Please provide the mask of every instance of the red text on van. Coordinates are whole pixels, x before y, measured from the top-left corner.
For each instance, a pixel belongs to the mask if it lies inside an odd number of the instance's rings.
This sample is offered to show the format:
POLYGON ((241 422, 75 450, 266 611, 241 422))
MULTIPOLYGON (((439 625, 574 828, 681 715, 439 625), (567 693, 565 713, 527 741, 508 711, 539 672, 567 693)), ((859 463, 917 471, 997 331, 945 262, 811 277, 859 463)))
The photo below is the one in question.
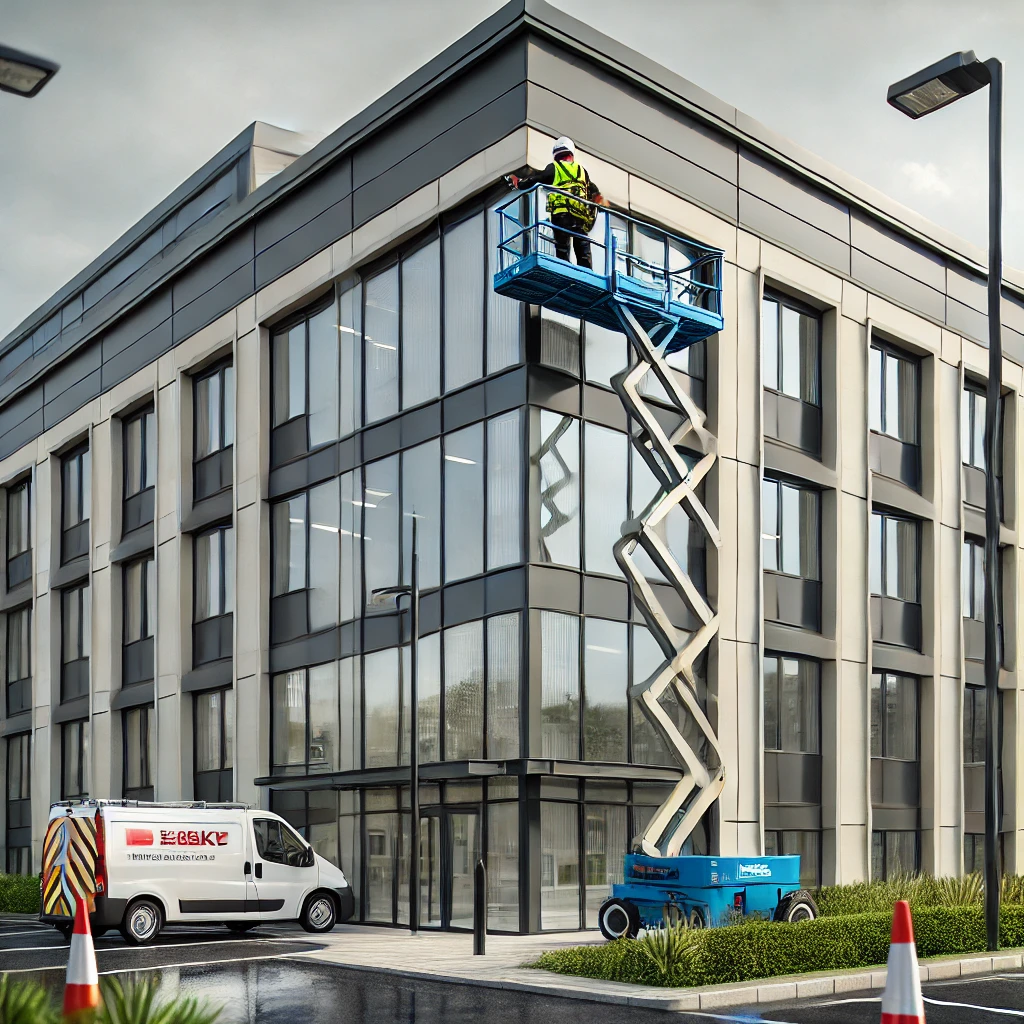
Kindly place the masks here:
POLYGON ((160 846, 226 846, 228 842, 228 833, 220 831, 188 831, 160 830, 160 846))

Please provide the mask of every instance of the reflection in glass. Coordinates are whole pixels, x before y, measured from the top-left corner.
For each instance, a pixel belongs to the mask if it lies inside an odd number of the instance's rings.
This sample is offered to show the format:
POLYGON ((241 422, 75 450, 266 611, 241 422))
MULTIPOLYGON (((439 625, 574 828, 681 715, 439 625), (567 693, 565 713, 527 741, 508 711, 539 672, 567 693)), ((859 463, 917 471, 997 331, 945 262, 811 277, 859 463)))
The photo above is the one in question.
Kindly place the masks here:
POLYGON ((274 551, 274 568, 273 591, 275 596, 306 588, 306 494, 301 494, 273 505, 274 551))
POLYGON ((398 649, 392 648, 364 655, 365 736, 367 768, 395 766, 399 763, 399 664, 398 649))
POLYGON ((436 239, 402 260, 402 407, 406 409, 438 396, 440 387, 440 242, 436 239))
POLYGON ((31 605, 11 612, 6 616, 7 632, 7 648, 6 681, 10 683, 29 678, 31 674, 31 605))
POLYGON ((541 306, 541 328, 540 361, 543 365, 550 366, 576 376, 580 375, 580 353, 581 321, 541 306))
MULTIPOLYGON (((486 373, 491 374, 520 362, 520 324, 523 305, 518 301, 499 294, 489 285, 486 289, 487 303, 487 350, 486 373)), ((488 213, 488 283, 498 269, 498 245, 500 237, 499 217, 493 206, 488 213)))
POLYGON ((30 544, 29 491, 29 482, 27 480, 8 491, 7 558, 11 559, 29 550, 30 544))
POLYGON ((417 523, 417 545, 419 561, 419 585, 424 590, 440 586, 440 440, 434 439, 402 453, 402 504, 402 581, 408 585, 411 581, 412 543, 412 526, 414 519, 417 523))
POLYGON ((310 631, 314 632, 335 625, 339 620, 339 559, 340 521, 338 481, 334 479, 310 490, 308 499, 309 515, 309 533, 308 537, 309 555, 309 595, 308 606, 310 631))
POLYGON ((346 436, 362 425, 362 355, 363 345, 361 319, 361 285, 357 282, 341 292, 339 303, 339 315, 337 329, 339 337, 340 423, 340 436, 346 436))
POLYGON ((208 618, 233 612, 234 580, 234 549, 233 528, 221 527, 207 533, 197 535, 194 542, 195 562, 195 621, 199 622, 208 618))
POLYGON ((611 388, 611 377, 626 368, 629 354, 627 341, 624 334, 589 322, 585 326, 585 341, 584 360, 586 381, 611 388))
POLYGON ((820 728, 820 667, 817 662, 804 659, 785 658, 772 655, 764 657, 764 749, 796 753, 818 753, 820 728))
POLYGON ((489 929, 513 932, 519 932, 519 805, 515 802, 488 804, 487 897, 488 914, 487 925, 489 929))
POLYGON ((297 416, 304 414, 306 409, 306 322, 302 321, 287 331, 275 334, 273 340, 274 426, 280 425, 297 416))
POLYGON ((370 423, 398 413, 398 385, 399 299, 398 266, 396 265, 367 280, 365 284, 365 400, 366 422, 370 423))
POLYGON ((484 217, 480 213, 448 229, 444 235, 444 257, 445 391, 450 391, 480 378, 483 370, 484 267, 484 217))
POLYGON ((585 928, 598 928, 598 913, 601 905, 611 894, 613 885, 623 881, 623 859, 620 851, 628 848, 627 821, 627 808, 623 805, 604 805, 588 803, 585 807, 585 887, 586 917, 585 928))
POLYGON ((800 883, 803 888, 814 889, 820 885, 820 832, 807 830, 765 830, 765 856, 800 855, 800 883))
POLYGON ((361 572, 362 550, 362 504, 363 496, 361 471, 358 469, 344 474, 340 478, 340 621, 344 622, 352 619, 362 610, 362 585, 361 572))
POLYGON ((126 565, 124 572, 124 632, 123 643, 129 644, 152 636, 155 613, 155 562, 151 557, 126 565))
POLYGON ((445 755, 447 760, 458 760, 483 757, 483 693, 484 687, 483 624, 482 619, 444 630, 445 722, 445 755))
POLYGON ((580 688, 579 619, 571 615, 542 611, 540 615, 541 623, 541 706, 542 756, 567 760, 578 760, 580 756, 580 688))
POLYGON ((273 761, 275 768, 306 765, 306 673, 303 669, 275 676, 273 680, 273 707, 274 711, 273 728, 273 761))
POLYGON ((310 449, 334 440, 339 436, 339 332, 337 326, 337 313, 333 304, 308 319, 308 392, 309 396, 308 425, 308 436, 310 449))
MULTIPOLYGON (((441 717, 441 633, 433 633, 420 639, 418 649, 418 712, 419 756, 420 764, 441 761, 441 739, 440 735, 441 717)), ((411 667, 410 648, 404 647, 402 651, 403 685, 403 706, 408 708, 411 691, 411 667)), ((402 763, 409 763, 408 751, 411 740, 410 730, 407 726, 404 730, 403 742, 402 763)))
POLYGON ((872 674, 871 685, 871 756, 915 761, 918 757, 918 719, 917 678, 877 672, 872 674))
POLYGON ((584 428, 585 453, 584 468, 585 492, 585 570, 591 572, 622 576, 614 557, 613 546, 620 539, 622 522, 627 518, 628 470, 628 440, 626 435, 588 422, 584 428))
POLYGON ((339 685, 338 666, 335 661, 308 668, 309 714, 308 768, 310 773, 334 771, 338 769, 339 705, 339 685))
POLYGON ((365 580, 367 605, 371 600, 373 590, 397 585, 399 578, 399 501, 398 488, 399 458, 395 455, 365 466, 365 484, 362 500, 356 502, 362 506, 364 524, 365 580))
POLYGON ((483 571, 484 509, 483 478, 483 424, 479 423, 444 437, 445 505, 445 580, 451 581, 479 574, 483 571))
POLYGON ((155 432, 155 416, 152 409, 126 421, 124 425, 124 497, 128 498, 154 485, 156 473, 155 450, 156 441, 155 432))
POLYGON ((361 706, 361 683, 358 657, 343 658, 339 663, 339 688, 340 720, 339 759, 338 770, 343 771, 361 768, 362 711, 361 706))
POLYGON ((541 409, 539 418, 540 444, 532 459, 540 467, 540 543, 539 560, 578 568, 580 556, 580 530, 579 517, 580 495, 580 422, 572 417, 541 409))

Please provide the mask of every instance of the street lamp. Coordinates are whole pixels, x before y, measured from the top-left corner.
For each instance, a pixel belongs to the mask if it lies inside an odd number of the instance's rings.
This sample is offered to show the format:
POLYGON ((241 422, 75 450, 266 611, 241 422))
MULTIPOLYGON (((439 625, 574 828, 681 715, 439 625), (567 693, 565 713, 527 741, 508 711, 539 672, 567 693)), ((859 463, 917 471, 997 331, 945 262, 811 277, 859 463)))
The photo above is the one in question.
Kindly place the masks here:
POLYGON ((409 586, 398 586, 374 589, 371 594, 371 604, 376 607, 397 606, 403 596, 408 596, 410 600, 411 661, 410 670, 410 785, 411 807, 410 839, 409 916, 410 933, 414 935, 418 932, 420 903, 420 852, 419 754, 418 745, 418 652, 419 630, 419 582, 417 540, 417 517, 413 515, 411 527, 411 573, 409 586))
POLYGON ((985 759, 985 914, 988 949, 995 952, 999 945, 999 894, 997 748, 998 695, 997 602, 1000 515, 998 510, 995 472, 999 446, 998 414, 1002 363, 1001 328, 1001 288, 1002 264, 1001 219, 1002 191, 1001 156, 1002 131, 1002 64, 994 58, 981 62, 971 50, 952 55, 889 87, 887 101, 910 118, 920 118, 988 85, 989 92, 989 246, 987 303, 989 349, 985 428, 986 487, 985 588, 984 592, 986 716, 985 759))
POLYGON ((33 56, 0 44, 0 91, 6 91, 28 98, 34 97, 59 70, 59 65, 44 58, 33 56))

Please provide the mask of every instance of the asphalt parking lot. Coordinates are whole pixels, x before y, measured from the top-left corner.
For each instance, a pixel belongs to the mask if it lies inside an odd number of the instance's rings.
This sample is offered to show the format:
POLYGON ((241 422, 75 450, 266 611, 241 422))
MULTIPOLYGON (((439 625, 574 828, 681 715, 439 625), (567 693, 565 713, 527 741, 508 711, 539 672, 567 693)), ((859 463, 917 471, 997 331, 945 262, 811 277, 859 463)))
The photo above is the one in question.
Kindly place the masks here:
MULTIPOLYGON (((144 976, 156 979, 163 995, 193 995, 223 1008, 220 1024, 332 1024, 342 1017, 349 1024, 526 1024, 557 1019, 560 1024, 663 1024, 666 1016, 679 1024, 726 1020, 746 1024, 876 1024, 880 1015, 879 994, 734 1008, 719 1012, 677 1013, 485 987, 362 971, 301 960, 302 954, 321 947, 290 925, 234 936, 221 926, 168 928, 151 947, 129 947, 116 932, 95 938, 99 973, 144 976)), ((925 985, 926 1014, 929 1024, 978 1024, 1024 1018, 1024 973, 1014 972, 925 985)), ((0 971, 40 979, 57 995, 62 989, 69 947, 57 932, 30 919, 0 919, 0 971)))

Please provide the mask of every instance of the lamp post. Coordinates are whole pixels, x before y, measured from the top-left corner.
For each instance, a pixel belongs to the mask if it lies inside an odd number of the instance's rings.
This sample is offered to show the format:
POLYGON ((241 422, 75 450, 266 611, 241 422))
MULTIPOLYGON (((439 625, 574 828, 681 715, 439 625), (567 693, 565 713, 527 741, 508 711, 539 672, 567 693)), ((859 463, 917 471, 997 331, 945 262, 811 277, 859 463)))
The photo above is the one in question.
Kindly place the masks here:
POLYGON ((989 85, 989 246, 987 304, 989 348, 985 427, 986 489, 985 583, 984 587, 986 719, 985 752, 985 914, 988 949, 993 952, 999 948, 999 926, 998 785, 997 770, 998 674, 997 625, 996 621, 1000 523, 995 474, 1000 446, 998 413, 1002 370, 1001 317, 1002 242, 1001 237, 1002 175, 1002 64, 994 58, 981 62, 972 51, 958 52, 889 87, 887 98, 889 103, 911 118, 919 118, 989 85))
POLYGON ((411 528, 411 566, 410 585, 376 589, 372 591, 372 603, 379 608, 393 601, 396 607, 404 595, 410 598, 411 661, 410 670, 410 786, 411 808, 410 836, 409 917, 410 932, 414 935, 418 932, 420 904, 420 814, 419 789, 418 708, 419 584, 417 541, 417 517, 413 514, 411 528))
POLYGON ((0 45, 0 91, 7 91, 26 98, 34 97, 59 70, 59 65, 47 59, 30 55, 6 46, 0 45))

